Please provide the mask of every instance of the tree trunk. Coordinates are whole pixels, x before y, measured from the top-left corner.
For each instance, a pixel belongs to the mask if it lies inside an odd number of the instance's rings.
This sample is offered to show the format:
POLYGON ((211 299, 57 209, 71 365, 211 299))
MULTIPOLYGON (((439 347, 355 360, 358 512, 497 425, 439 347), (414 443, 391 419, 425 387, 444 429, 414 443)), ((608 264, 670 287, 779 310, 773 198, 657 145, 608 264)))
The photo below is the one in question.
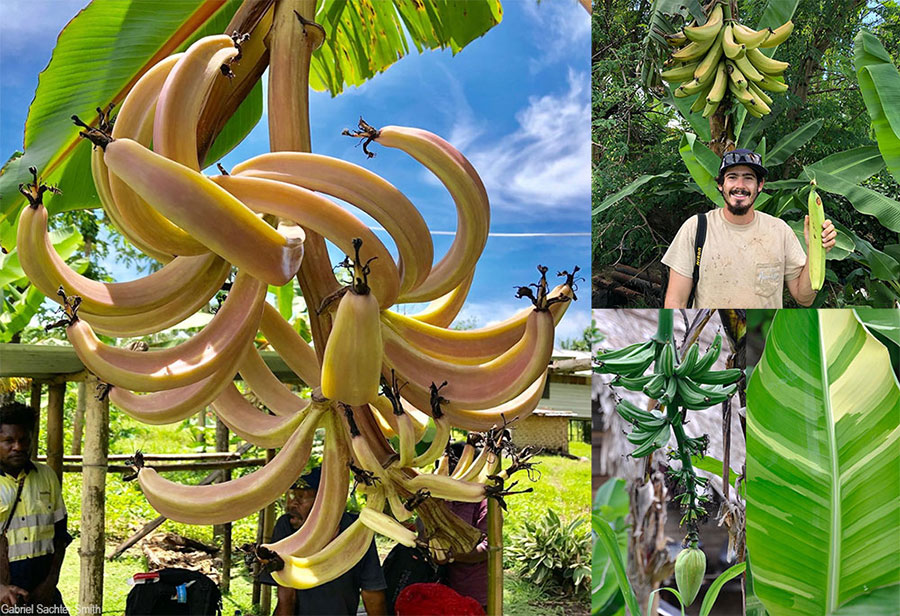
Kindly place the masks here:
POLYGON ((86 401, 85 416, 84 461, 81 526, 79 606, 101 609, 103 596, 105 533, 105 483, 107 472, 109 433, 109 408, 108 397, 101 400, 94 394, 101 382, 93 375, 88 375, 85 389, 91 393, 86 401))
POLYGON ((86 386, 84 380, 77 383, 77 397, 76 412, 73 424, 73 435, 71 447, 71 455, 81 455, 82 449, 82 442, 84 418, 86 402, 86 386))

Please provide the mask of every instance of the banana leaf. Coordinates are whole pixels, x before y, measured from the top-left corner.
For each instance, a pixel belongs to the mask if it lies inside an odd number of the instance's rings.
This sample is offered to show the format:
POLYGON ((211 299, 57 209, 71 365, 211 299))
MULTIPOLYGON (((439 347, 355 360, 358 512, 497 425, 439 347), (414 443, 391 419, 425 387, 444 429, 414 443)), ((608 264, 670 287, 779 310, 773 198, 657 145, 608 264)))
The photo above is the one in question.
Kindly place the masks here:
POLYGON ((772 147, 765 158, 765 162, 766 166, 776 166, 782 163, 812 139, 821 130, 824 120, 820 118, 809 122, 789 134, 772 147))
POLYGON ((900 590, 900 526, 900 428, 900 386, 889 362, 888 350, 869 333, 851 310, 780 310, 772 323, 762 358, 752 376, 747 391, 747 546, 753 558, 754 591, 772 616, 833 616, 864 605, 881 605, 900 590))
POLYGON ((879 333, 883 336, 891 341, 896 346, 900 347, 900 312, 894 310, 880 309, 856 309, 855 312, 857 317, 870 331, 879 333))
POLYGON ((680 153, 693 179, 708 198, 719 206, 724 206, 724 200, 718 189, 715 179, 718 174, 718 170, 720 163, 720 158, 704 144, 698 140, 696 135, 687 132, 682 138, 679 148, 680 153))
POLYGON ((900 98, 900 73, 879 39, 869 32, 863 30, 854 38, 855 65, 861 93, 870 116, 878 145, 889 171, 898 182, 900 182, 900 110, 897 103, 900 98))
POLYGON ((709 142, 712 138, 708 119, 702 117, 702 111, 695 112, 691 112, 690 108, 696 100, 699 94, 688 97, 679 98, 674 96, 674 87, 670 84, 667 89, 668 95, 665 101, 677 108, 681 115, 688 123, 690 127, 700 138, 704 142, 709 142))
POLYGON ((851 184, 859 184, 881 171, 885 165, 884 160, 876 146, 864 146, 830 155, 806 167, 809 172, 823 172, 831 174, 851 184))
POLYGON ((643 185, 655 179, 667 177, 672 174, 671 170, 661 174, 653 175, 642 175, 621 190, 607 197, 592 211, 592 215, 598 214, 628 196, 632 194, 643 185))
POLYGON ((805 176, 808 179, 817 179, 819 190, 843 196, 848 199, 853 207, 861 213, 876 217, 882 225, 895 232, 900 232, 900 203, 876 191, 850 183, 835 175, 806 167, 801 177, 805 176))
MULTIPOLYGON (((593 616, 614 616, 624 613, 624 596, 620 590, 613 568, 612 560, 604 542, 595 539, 592 558, 592 586, 591 599, 593 616)), ((621 559, 627 554, 627 529, 624 518, 628 515, 628 496, 625 490, 625 480, 618 478, 611 478, 597 489, 593 504, 594 513, 611 523, 621 559)))

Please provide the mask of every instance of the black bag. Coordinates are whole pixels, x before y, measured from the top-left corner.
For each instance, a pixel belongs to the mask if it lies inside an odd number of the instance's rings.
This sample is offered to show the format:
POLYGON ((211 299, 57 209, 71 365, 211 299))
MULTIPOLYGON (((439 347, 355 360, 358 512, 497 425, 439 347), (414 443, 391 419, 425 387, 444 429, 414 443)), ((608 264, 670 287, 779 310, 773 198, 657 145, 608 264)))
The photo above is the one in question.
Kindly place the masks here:
POLYGON ((200 572, 175 568, 159 570, 159 581, 136 584, 127 595, 125 616, 221 616, 221 594, 218 587, 211 579, 200 572))
POLYGON ((411 548, 398 543, 386 557, 382 566, 387 588, 385 592, 387 601, 388 614, 393 615, 395 602, 401 591, 407 586, 417 583, 429 583, 438 581, 440 577, 440 568, 432 564, 418 548, 411 548))

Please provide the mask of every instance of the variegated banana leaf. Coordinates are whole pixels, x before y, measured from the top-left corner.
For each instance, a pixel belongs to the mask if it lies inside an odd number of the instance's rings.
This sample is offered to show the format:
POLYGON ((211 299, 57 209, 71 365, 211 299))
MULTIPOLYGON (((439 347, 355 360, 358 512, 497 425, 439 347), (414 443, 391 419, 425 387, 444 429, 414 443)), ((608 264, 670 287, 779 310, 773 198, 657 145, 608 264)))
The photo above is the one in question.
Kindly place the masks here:
POLYGON ((900 386, 892 370, 887 348, 869 333, 851 310, 780 310, 772 323, 762 358, 753 373, 747 392, 747 545, 753 557, 754 591, 772 616, 826 616, 855 613, 882 613, 875 605, 896 605, 900 594, 900 426, 900 386))

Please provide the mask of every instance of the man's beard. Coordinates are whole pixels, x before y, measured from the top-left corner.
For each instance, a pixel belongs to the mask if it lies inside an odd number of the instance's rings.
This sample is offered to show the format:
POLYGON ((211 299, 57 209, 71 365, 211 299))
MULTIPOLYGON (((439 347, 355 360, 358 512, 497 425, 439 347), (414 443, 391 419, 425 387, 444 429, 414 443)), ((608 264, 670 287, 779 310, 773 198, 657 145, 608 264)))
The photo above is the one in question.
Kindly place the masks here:
POLYGON ((739 206, 735 205, 731 202, 730 198, 725 198, 725 203, 728 210, 732 215, 737 216, 742 216, 748 213, 752 207, 755 202, 758 194, 752 200, 748 200, 745 205, 739 206))

